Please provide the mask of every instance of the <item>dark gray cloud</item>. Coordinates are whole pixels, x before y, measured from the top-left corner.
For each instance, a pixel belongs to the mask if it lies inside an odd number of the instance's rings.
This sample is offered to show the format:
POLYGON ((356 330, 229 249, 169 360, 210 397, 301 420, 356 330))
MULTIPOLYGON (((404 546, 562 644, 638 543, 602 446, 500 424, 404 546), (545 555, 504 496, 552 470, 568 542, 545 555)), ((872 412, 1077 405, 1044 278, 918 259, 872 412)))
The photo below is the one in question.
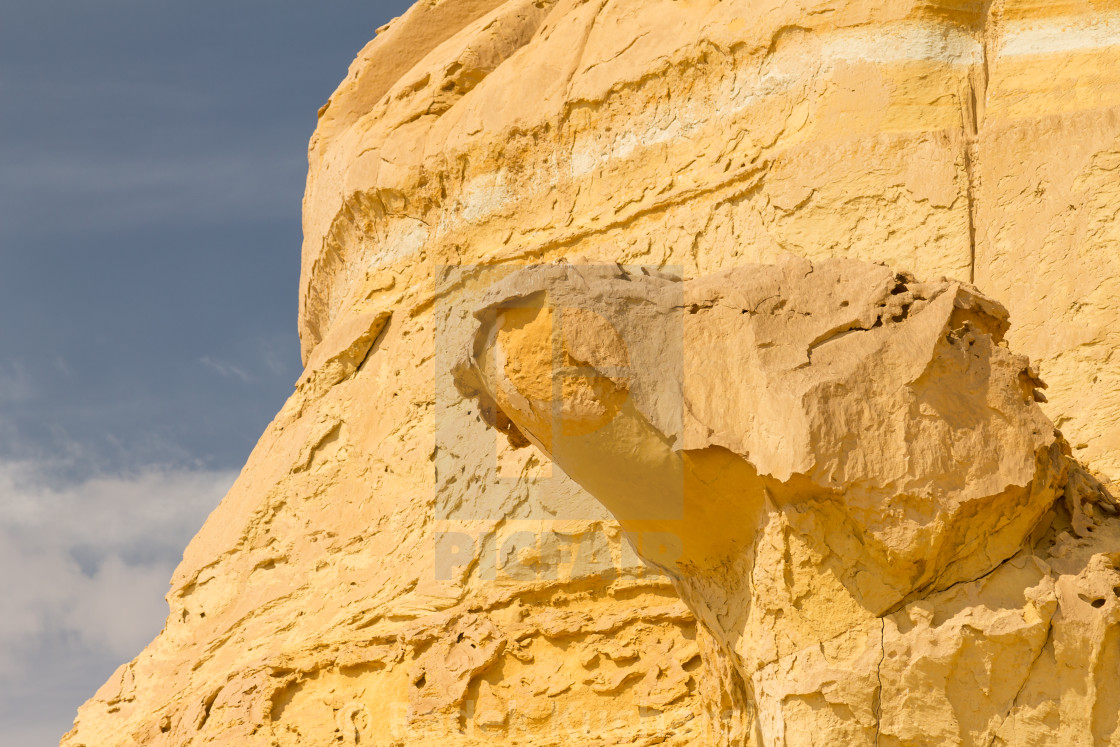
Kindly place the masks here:
POLYGON ((180 3, 145 0, 6 0, 0 19, 0 253, 0 595, 6 600, 0 629, 0 744, 51 745, 68 729, 77 706, 157 632, 167 612, 163 597, 172 567, 291 388, 300 368, 295 330, 306 146, 317 112, 374 29, 408 7, 404 1, 208 0, 180 3))
POLYGON ((0 385, 11 383, 0 399, 0 459, 70 458, 70 479, 157 462, 221 469, 239 465, 299 374, 298 343, 294 333, 300 244, 300 203, 306 169, 306 147, 318 110, 377 26, 403 11, 405 3, 340 0, 324 3, 251 0, 174 3, 122 0, 100 2, 16 0, 5 4, 0 38, 0 265, 0 385))

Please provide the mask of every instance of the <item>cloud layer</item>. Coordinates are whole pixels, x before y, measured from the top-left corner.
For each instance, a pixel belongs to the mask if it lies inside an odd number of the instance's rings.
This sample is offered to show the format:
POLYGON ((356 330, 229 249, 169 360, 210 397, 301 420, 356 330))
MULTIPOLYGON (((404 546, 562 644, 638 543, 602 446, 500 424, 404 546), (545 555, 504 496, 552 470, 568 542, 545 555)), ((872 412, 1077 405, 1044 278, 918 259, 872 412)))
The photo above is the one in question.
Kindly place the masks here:
POLYGON ((99 687, 117 665, 134 657, 160 630, 169 610, 164 599, 172 572, 187 542, 231 485, 236 473, 224 472, 149 469, 127 477, 97 478, 69 487, 50 487, 43 476, 51 474, 51 465, 0 464, 0 595, 6 612, 0 616, 0 731, 5 743, 21 734, 20 744, 54 744, 62 734, 46 724, 68 724, 81 701, 99 687))

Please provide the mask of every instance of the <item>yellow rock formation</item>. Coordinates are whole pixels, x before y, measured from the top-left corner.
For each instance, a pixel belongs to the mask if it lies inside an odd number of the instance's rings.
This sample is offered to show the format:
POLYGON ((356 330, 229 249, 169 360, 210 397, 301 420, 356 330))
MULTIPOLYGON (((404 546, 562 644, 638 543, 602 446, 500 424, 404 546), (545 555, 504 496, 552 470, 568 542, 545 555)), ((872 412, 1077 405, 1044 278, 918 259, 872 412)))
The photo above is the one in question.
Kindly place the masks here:
POLYGON ((299 322, 306 370, 229 493, 188 548, 172 580, 166 629, 83 705, 63 745, 473 745, 1120 744, 1120 534, 1095 481, 1120 475, 1120 3, 707 0, 424 0, 377 34, 323 110, 310 146, 299 322), (525 281, 521 265, 626 266, 655 304, 612 312, 615 289, 595 303, 537 304, 475 319, 525 281), (636 507, 618 482, 632 477, 661 495, 636 507), (618 454, 598 436, 613 429, 641 453, 618 454), (475 351, 475 401, 460 364, 465 350, 475 351), (832 279, 793 282, 807 265, 832 279), (564 451, 575 442, 594 452, 569 462, 564 451), (786 308, 758 295, 775 283, 786 308), (681 472, 676 493, 654 478, 681 472), (726 556, 740 564, 705 573, 726 556))
POLYGON ((612 266, 543 266, 519 271, 494 287, 479 311, 480 327, 458 371, 459 386, 496 425, 499 412, 515 443, 532 442, 612 512, 642 557, 666 571, 720 648, 707 669, 727 663, 735 674, 724 697, 740 696, 726 742, 751 745, 972 744, 1108 744, 1120 715, 1115 640, 1120 613, 1120 513, 1107 492, 1070 458, 1068 447, 1039 408, 1039 381, 1025 358, 1007 350, 1005 309, 959 281, 922 282, 852 259, 746 266, 692 281, 612 266), (554 353, 547 365, 519 366, 543 349, 554 353), (1062 702, 1071 692, 1090 693, 1082 702, 1062 702))

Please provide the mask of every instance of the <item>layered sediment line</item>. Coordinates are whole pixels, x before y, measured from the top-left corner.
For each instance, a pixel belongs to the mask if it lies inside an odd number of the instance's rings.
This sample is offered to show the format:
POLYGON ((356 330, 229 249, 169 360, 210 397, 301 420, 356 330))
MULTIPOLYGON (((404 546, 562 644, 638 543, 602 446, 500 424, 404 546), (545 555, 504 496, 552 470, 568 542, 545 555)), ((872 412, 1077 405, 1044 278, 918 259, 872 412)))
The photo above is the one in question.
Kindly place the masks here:
MULTIPOLYGON (((793 254, 815 261, 838 257, 881 262, 925 280, 971 281, 1011 312, 1007 341, 1049 386, 1041 409, 1062 431, 1076 460, 1104 478, 1120 478, 1120 327, 1115 323, 1120 301, 1120 41, 1117 3, 790 3, 753 0, 443 0, 419 3, 377 34, 324 108, 309 150, 299 322, 306 372, 254 451, 237 483, 187 550, 168 595, 170 616, 162 634, 83 706, 67 745, 390 743, 417 745, 491 743, 740 744, 756 719, 728 653, 694 618, 667 577, 642 563, 611 513, 536 449, 510 450, 455 388, 450 371, 476 328, 472 312, 492 285, 521 265, 562 261, 647 266, 692 279, 793 254)), ((1037 574, 1037 586, 1001 630, 1027 630, 1014 668, 980 653, 975 668, 1059 673, 1051 652, 1089 636, 1099 668, 1114 660, 1106 570, 1075 531, 1056 576, 1012 559, 985 583, 1020 587, 1037 574)), ((954 650, 922 649, 891 636, 966 630, 971 591, 944 589, 938 603, 957 612, 894 612, 861 625, 852 644, 878 665, 870 706, 859 705, 860 735, 889 727, 902 744, 920 739, 917 726, 889 707, 896 669, 935 681, 959 704, 969 699, 952 688, 960 670, 937 668, 954 650)), ((1011 693, 990 689, 1008 726, 946 725, 944 743, 1010 739, 1018 725, 1059 718, 1025 674, 1011 693)), ((835 692, 775 675, 772 696, 812 713, 835 692)), ((1113 733, 1110 694, 1086 695, 1094 735, 1113 733)))

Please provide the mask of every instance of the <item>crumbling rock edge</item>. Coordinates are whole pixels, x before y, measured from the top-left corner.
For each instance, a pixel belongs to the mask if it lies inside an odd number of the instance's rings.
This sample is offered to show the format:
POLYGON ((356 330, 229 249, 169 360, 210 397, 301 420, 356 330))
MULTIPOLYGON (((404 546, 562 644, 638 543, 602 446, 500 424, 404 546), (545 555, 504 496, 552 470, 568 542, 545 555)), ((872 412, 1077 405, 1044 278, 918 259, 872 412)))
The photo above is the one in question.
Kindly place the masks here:
POLYGON ((1093 690, 1108 687, 1092 663, 1052 643, 1097 630, 1083 645, 1108 650, 1120 602, 1120 510, 1103 483, 1072 458, 1070 447, 1038 407, 1045 385, 1025 358, 1011 353, 1004 339, 1010 323, 1004 307, 969 284, 944 279, 925 283, 881 265, 838 259, 814 262, 790 257, 776 265, 745 266, 692 281, 638 267, 560 264, 525 267, 495 284, 474 313, 478 326, 455 370, 457 387, 515 447, 536 446, 613 513, 641 557, 670 574, 680 594, 714 639, 705 670, 728 672, 742 744, 778 744, 791 732, 838 745, 933 739, 933 729, 964 730, 985 745, 1012 729, 1016 739, 1054 740, 1095 719, 1113 701, 1102 693, 1091 709, 1066 713, 1056 726, 1035 721, 1022 693, 1057 700, 1068 683, 1040 664, 1048 651, 1054 667, 1093 690), (919 727, 925 708, 960 696, 975 703, 970 721, 919 727), (1016 662, 981 683, 965 662, 975 651, 1016 662), (674 538, 671 554, 646 545, 652 535, 674 538), (1097 599, 1065 588, 1111 588, 1097 599), (790 698, 816 706, 791 709, 790 698))

